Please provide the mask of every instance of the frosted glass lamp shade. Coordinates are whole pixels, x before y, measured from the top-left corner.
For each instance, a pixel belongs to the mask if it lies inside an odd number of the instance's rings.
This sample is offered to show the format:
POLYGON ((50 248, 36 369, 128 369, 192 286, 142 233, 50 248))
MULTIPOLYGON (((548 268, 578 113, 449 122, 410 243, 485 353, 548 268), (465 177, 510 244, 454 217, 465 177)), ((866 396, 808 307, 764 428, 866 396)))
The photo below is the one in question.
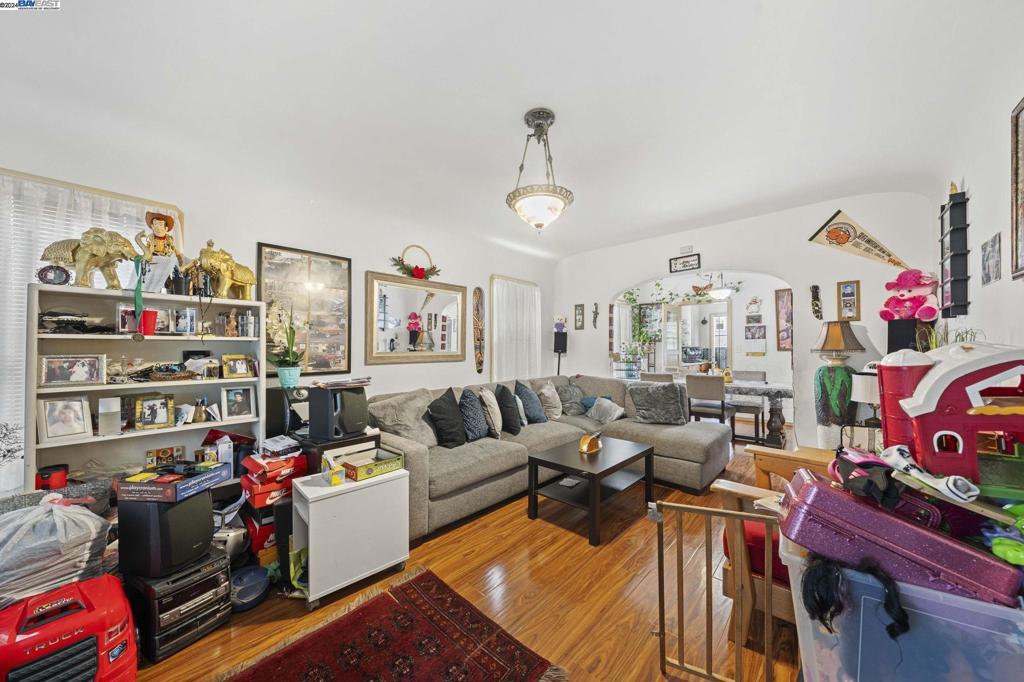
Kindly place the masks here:
POLYGON ((734 293, 734 289, 727 287, 720 288, 715 288, 708 291, 706 295, 716 300, 722 301, 727 299, 734 293))
POLYGON ((509 207, 516 212, 522 220, 539 230, 554 222, 573 201, 573 195, 571 191, 563 187, 555 185, 527 185, 514 190, 507 195, 506 202, 509 207))

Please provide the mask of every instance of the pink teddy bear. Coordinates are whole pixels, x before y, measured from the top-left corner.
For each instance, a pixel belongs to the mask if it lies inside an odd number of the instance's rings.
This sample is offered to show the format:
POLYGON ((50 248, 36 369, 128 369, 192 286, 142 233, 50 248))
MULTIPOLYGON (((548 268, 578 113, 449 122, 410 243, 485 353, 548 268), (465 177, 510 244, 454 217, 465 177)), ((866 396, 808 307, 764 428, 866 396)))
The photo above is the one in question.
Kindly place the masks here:
POLYGON ((886 290, 896 292, 884 302, 879 314, 882 319, 888 321, 899 319, 916 319, 927 322, 935 320, 939 314, 939 303, 935 294, 937 281, 934 276, 916 269, 908 269, 900 273, 896 279, 885 284, 886 290))

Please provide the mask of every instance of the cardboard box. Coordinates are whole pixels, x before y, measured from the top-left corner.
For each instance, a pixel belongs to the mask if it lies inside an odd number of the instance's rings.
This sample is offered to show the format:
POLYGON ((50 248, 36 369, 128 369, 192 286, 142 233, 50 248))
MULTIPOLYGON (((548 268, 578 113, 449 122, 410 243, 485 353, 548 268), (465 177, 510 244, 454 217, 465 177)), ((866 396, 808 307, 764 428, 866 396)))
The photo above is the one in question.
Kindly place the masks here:
POLYGON ((243 468, 255 482, 262 483, 280 482, 287 478, 303 476, 307 470, 307 459, 304 454, 300 453, 278 458, 271 458, 265 455, 255 455, 246 457, 242 461, 243 468))
POLYGON ((291 495, 291 479, 285 479, 281 481, 266 483, 259 483, 249 473, 240 478, 240 483, 247 501, 253 507, 260 508, 272 505, 277 501, 291 495))
POLYGON ((355 481, 361 481, 379 475, 392 472, 404 468, 404 455, 396 454, 379 460, 374 457, 357 456, 341 461, 346 477, 355 481))
POLYGON ((253 554, 257 555, 262 551, 276 546, 276 540, 274 527, 273 523, 260 525, 250 515, 243 515, 243 522, 249 535, 250 543, 250 548, 253 554))
POLYGON ((205 471, 194 474, 181 480, 165 483, 155 483, 156 479, 145 481, 115 480, 114 485, 118 500, 166 502, 177 502, 203 491, 231 478, 231 466, 219 463, 205 471))

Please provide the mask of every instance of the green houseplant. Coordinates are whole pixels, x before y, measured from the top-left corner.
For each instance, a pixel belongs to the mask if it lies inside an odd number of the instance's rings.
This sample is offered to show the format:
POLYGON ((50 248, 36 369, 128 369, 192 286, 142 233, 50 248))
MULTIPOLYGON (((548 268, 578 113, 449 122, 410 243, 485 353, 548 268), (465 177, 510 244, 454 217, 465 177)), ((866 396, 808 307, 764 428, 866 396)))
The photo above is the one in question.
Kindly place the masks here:
POLYGON ((281 326, 279 342, 275 350, 269 353, 269 361, 276 366, 281 387, 286 388, 293 388, 297 386, 301 373, 301 363, 304 355, 295 348, 296 328, 294 320, 293 308, 289 313, 287 321, 281 326))

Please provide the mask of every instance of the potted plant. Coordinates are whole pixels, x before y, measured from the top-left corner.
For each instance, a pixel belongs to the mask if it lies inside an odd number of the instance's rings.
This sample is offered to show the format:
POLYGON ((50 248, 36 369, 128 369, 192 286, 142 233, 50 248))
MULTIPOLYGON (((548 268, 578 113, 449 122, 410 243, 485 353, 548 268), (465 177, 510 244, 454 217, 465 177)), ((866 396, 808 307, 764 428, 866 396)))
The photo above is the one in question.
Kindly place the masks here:
POLYGON ((295 388, 298 384, 301 372, 301 362, 304 355, 295 349, 296 328, 292 309, 289 313, 287 322, 283 326, 283 337, 276 351, 269 353, 269 361, 276 366, 281 387, 286 388, 295 388))

